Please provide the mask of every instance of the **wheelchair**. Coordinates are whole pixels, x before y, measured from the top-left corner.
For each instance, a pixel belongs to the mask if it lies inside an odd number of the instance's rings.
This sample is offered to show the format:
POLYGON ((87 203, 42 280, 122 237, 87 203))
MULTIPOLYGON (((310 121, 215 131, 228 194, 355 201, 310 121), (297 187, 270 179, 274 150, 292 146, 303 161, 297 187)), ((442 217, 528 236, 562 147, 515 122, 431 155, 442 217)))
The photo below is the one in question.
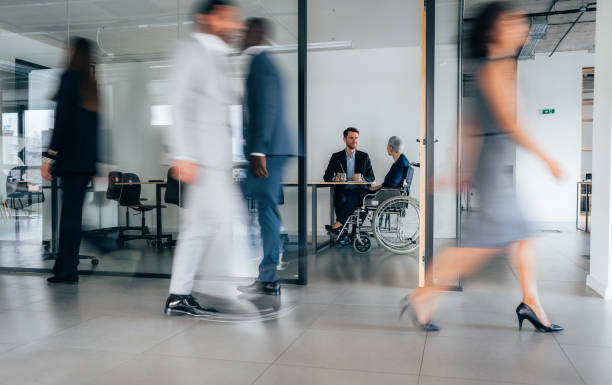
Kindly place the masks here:
MULTIPOLYGON (((371 248, 373 238, 384 249, 396 254, 407 254, 418 248, 419 244, 420 224, 420 214, 419 201, 409 196, 410 185, 412 180, 413 169, 411 167, 402 187, 398 188, 384 188, 365 196, 360 207, 356 209, 335 237, 334 243, 346 246, 351 244, 357 253, 367 253, 371 248)), ((419 167, 417 163, 411 165, 419 167)))

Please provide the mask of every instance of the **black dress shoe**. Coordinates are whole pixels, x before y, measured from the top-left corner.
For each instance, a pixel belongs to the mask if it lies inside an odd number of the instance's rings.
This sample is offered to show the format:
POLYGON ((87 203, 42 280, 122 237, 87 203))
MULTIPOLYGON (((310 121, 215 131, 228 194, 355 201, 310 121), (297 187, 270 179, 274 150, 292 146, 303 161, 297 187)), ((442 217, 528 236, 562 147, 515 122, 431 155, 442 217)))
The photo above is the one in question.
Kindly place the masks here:
POLYGON ((538 331, 548 333, 555 332, 559 332, 564 330, 564 328, 558 325, 552 324, 548 326, 543 325, 533 310, 529 306, 524 303, 522 303, 517 307, 516 312, 518 319, 519 325, 519 329, 522 329, 522 325, 524 320, 526 319, 532 323, 532 324, 538 331))
POLYGON ((47 282, 53 284, 57 283, 74 284, 78 284, 79 279, 77 275, 66 276, 62 276, 54 275, 54 276, 47 278, 47 282))
POLYGON ((164 311, 166 315, 187 315, 196 317, 217 315, 218 311, 211 307, 205 308, 200 305, 192 295, 177 295, 171 294, 167 299, 164 311))
POLYGON ((325 225, 325 227, 326 231, 335 235, 338 235, 340 232, 342 228, 343 227, 333 228, 332 225, 325 225))
POLYGON ((251 294, 272 295, 276 295, 274 296, 280 295, 281 291, 281 286, 279 281, 271 282, 264 282, 256 281, 252 284, 247 286, 239 286, 238 290, 244 293, 251 294))

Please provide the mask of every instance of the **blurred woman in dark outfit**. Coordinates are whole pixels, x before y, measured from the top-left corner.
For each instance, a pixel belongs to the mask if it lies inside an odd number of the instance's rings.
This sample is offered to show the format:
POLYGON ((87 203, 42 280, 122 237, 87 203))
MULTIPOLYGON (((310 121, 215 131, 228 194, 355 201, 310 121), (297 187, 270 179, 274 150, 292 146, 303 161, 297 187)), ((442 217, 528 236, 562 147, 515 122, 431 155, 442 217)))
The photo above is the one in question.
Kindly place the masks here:
POLYGON ((90 41, 76 37, 71 46, 71 58, 68 68, 62 75, 58 92, 55 97, 56 105, 54 129, 50 145, 41 170, 42 177, 50 182, 55 177, 60 177, 63 192, 59 234, 59 249, 53 269, 54 276, 47 279, 51 283, 78 283, 79 248, 81 240, 82 208, 87 186, 96 172, 98 127, 99 121, 99 101, 97 85, 92 72, 92 53, 90 41))

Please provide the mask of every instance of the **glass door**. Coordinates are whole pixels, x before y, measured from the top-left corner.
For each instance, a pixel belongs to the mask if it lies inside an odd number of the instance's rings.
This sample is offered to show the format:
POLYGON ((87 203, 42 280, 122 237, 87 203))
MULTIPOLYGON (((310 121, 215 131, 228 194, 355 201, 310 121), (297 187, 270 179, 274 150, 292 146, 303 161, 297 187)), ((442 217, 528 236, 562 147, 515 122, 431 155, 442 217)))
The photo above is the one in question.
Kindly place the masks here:
POLYGON ((445 247, 457 245, 460 231, 457 179, 459 164, 458 156, 460 108, 461 43, 461 25, 463 4, 463 0, 427 0, 426 5, 426 80, 425 133, 422 143, 425 153, 425 171, 427 183, 425 187, 425 233, 422 285, 429 285, 433 284, 446 286, 450 289, 460 288, 459 270, 456 278, 448 282, 440 282, 436 276, 435 257, 438 251, 445 247))

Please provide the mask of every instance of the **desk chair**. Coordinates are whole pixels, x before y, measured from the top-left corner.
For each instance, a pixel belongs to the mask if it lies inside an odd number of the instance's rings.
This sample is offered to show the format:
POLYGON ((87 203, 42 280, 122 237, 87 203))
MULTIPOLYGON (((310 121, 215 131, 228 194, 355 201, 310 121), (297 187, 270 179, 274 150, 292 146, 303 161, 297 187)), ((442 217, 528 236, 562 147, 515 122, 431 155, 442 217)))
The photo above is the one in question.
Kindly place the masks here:
MULTIPOLYGON (((126 215, 126 223, 127 227, 121 229, 117 241, 118 245, 121 247, 125 245, 125 241, 141 239, 149 241, 155 241, 157 237, 153 234, 150 234, 145 219, 145 213, 156 209, 156 205, 151 205, 143 204, 143 198, 141 198, 141 184, 134 184, 132 185, 122 185, 119 201, 120 206, 123 206, 127 208, 126 215), (139 212, 141 215, 141 227, 129 227, 129 209, 139 212), (133 229, 140 230, 141 234, 130 235, 126 235, 125 232, 133 229)), ((121 183, 139 183, 140 181, 139 177, 135 174, 131 173, 123 173, 121 179, 121 183)), ((162 236, 167 238, 170 236, 162 236)), ((164 209, 166 206, 162 206, 164 209)))
MULTIPOLYGON (((106 200, 113 200, 119 202, 123 185, 118 185, 116 184, 122 182, 123 173, 119 171, 111 171, 108 175, 108 185, 105 196, 106 200)), ((121 232, 130 230, 134 230, 136 231, 141 230, 141 227, 130 226, 129 217, 129 208, 126 208, 126 226, 116 226, 112 227, 95 229, 84 232, 84 233, 94 235, 99 235, 111 233, 117 231, 121 232)), ((148 228, 146 230, 148 233, 148 228)))

